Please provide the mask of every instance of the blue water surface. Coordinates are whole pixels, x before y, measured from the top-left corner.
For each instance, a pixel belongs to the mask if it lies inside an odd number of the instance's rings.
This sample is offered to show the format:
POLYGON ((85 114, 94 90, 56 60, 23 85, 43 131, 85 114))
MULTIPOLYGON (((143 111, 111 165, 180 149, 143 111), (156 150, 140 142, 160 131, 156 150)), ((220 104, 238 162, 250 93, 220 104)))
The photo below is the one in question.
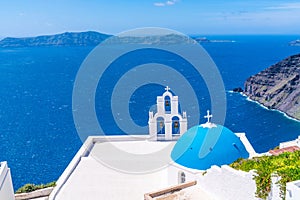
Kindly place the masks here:
MULTIPOLYGON (((11 169, 15 190, 26 183, 33 183, 38 184, 57 180, 82 144, 76 131, 72 115, 72 91, 77 72, 84 59, 93 48, 89 47, 32 47, 28 48, 0 48, 0 160, 7 160, 11 169)), ((279 112, 267 110, 256 103, 248 101, 245 97, 237 93, 229 92, 236 87, 242 87, 246 79, 250 76, 279 61, 286 57, 300 52, 300 47, 289 46, 288 42, 297 38, 297 36, 247 36, 208 36, 209 39, 228 39, 236 41, 232 43, 204 43, 203 45, 215 62, 221 73, 227 93, 227 112, 225 126, 235 132, 245 132, 257 152, 264 152, 276 146, 283 141, 295 139, 298 135, 300 130, 300 123, 287 118, 279 112)), ((131 101, 131 115, 138 125, 147 125, 149 108, 156 101, 155 97, 163 92, 163 86, 154 85, 152 86, 144 86, 136 91, 131 101), (148 95, 143 95, 144 89, 148 95)), ((207 93, 203 93, 202 110, 210 109, 209 97, 207 93)), ((167 64, 170 58, 162 57, 167 64)), ((101 106, 96 105, 96 110, 101 111, 101 106)), ((128 62, 135 58, 128 56, 128 62)), ((107 121, 107 126, 113 126, 107 121)))

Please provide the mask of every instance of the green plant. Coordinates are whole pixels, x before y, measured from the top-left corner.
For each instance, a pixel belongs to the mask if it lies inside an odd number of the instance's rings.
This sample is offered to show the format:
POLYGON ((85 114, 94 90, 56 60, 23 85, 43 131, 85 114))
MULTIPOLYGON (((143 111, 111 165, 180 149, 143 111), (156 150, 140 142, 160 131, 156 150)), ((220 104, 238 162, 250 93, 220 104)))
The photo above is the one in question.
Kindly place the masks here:
POLYGON ((253 178, 256 183, 256 197, 263 199, 267 198, 271 190, 271 178, 272 174, 280 176, 282 178, 275 184, 279 184, 281 192, 280 193, 282 199, 285 199, 286 187, 286 183, 291 181, 300 180, 300 151, 296 151, 292 153, 290 152, 283 153, 277 156, 264 156, 246 160, 244 159, 239 159, 230 165, 232 167, 236 169, 242 170, 247 172, 251 170, 255 170, 256 174, 253 178))
POLYGON ((37 185, 33 184, 26 184, 20 188, 16 191, 17 195, 19 193, 27 193, 37 190, 45 188, 52 187, 56 186, 56 182, 54 180, 53 182, 49 182, 51 183, 37 185))

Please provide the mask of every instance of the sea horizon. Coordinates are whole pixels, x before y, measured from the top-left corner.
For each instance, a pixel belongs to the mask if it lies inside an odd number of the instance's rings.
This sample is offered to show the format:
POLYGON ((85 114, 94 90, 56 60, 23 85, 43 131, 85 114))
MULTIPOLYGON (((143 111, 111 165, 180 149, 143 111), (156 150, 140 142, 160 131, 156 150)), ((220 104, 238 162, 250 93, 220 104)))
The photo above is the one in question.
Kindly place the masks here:
MULTIPOLYGON (((224 37, 231 36, 276 36, 296 36, 300 38, 300 32, 299 34, 293 33, 193 33, 183 32, 181 33, 190 37, 194 37, 201 36, 205 37, 218 36, 216 37, 222 36, 226 36, 224 37)), ((117 32, 107 32, 100 30, 86 29, 88 30, 69 30, 56 32, 52 32, 33 34, 25 35, 27 34, 21 35, 2 35, 0 36, 0 40, 7 38, 27 38, 43 36, 50 36, 57 35, 65 33, 77 33, 92 32, 96 32, 101 34, 110 35, 114 36, 120 34, 117 32)))

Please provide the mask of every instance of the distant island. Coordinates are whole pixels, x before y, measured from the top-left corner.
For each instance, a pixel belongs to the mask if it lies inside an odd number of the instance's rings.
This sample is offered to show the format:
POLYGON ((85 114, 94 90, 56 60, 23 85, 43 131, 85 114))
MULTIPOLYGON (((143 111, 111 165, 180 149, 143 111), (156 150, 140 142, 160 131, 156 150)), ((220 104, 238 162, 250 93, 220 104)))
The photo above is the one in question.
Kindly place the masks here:
POLYGON ((0 41, 0 47, 24 47, 45 46, 95 46, 97 45, 104 40, 111 36, 112 35, 109 35, 92 31, 87 31, 89 32, 66 32, 61 34, 49 35, 33 37, 17 38, 7 37, 0 41))
POLYGON ((197 42, 202 43, 225 43, 223 42, 227 43, 236 42, 233 40, 212 40, 205 37, 196 37, 194 38, 197 42))
POLYGON ((26 47, 49 46, 96 46, 108 38, 111 37, 107 44, 128 44, 163 45, 172 45, 183 44, 190 43, 188 44, 202 43, 225 42, 235 42, 231 40, 210 40, 204 37, 200 38, 195 38, 191 39, 187 36, 176 34, 157 35, 135 36, 115 36, 101 33, 93 31, 88 31, 86 32, 67 32, 59 34, 52 35, 48 35, 33 37, 15 38, 11 37, 7 37, 1 40, 0 41, 0 47, 4 48, 7 47, 26 47))
POLYGON ((177 34, 156 35, 134 36, 114 36, 92 31, 86 32, 66 32, 61 34, 49 35, 33 37, 17 38, 7 37, 0 41, 0 47, 4 48, 7 47, 27 47, 50 46, 96 46, 105 40, 110 37, 110 40, 105 44, 133 44, 156 45, 174 45, 190 43, 192 44, 196 42, 186 36, 177 34))
POLYGON ((251 99, 260 103, 270 109, 275 109, 281 111, 285 113, 289 116, 294 118, 300 120, 300 53, 289 57, 275 64, 253 76, 249 77, 246 81, 244 87, 244 94, 248 96, 251 99))

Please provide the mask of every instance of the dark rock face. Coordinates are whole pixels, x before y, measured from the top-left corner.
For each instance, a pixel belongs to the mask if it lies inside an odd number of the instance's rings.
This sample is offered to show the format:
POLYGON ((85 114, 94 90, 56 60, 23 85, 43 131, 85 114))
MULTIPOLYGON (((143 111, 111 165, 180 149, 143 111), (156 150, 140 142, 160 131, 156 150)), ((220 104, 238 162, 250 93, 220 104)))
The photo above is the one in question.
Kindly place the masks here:
POLYGON ((245 86, 244 94, 248 96, 249 98, 258 102, 271 109, 276 109, 284 112, 288 115, 299 120, 300 120, 300 53, 289 57, 275 64, 253 76, 249 77, 246 81, 244 86, 245 86))
POLYGON ((87 32, 82 32, 74 33, 68 32, 60 34, 43 36, 34 37, 20 38, 15 38, 7 37, 0 41, 0 47, 22 47, 43 46, 95 46, 99 44, 101 42, 111 36, 97 32, 89 31, 87 32))
POLYGON ((242 92, 243 92, 243 89, 240 87, 236 88, 235 89, 234 87, 233 92, 239 92, 237 93, 242 92))

